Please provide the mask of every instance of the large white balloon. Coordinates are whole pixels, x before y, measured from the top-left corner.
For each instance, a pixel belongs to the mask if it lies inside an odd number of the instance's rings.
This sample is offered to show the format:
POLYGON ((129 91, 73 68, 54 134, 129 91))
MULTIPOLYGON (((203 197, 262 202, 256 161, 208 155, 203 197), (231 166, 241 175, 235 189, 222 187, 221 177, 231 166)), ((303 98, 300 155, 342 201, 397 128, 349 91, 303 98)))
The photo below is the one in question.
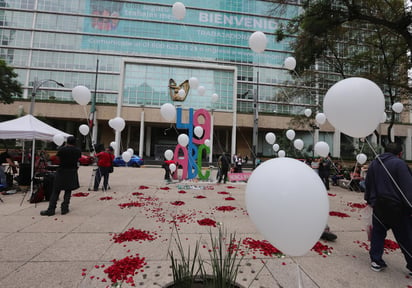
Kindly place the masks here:
POLYGON ((166 160, 170 160, 172 159, 174 155, 172 150, 169 149, 164 152, 164 156, 166 160))
POLYGON ((298 150, 302 150, 304 146, 304 143, 302 139, 298 139, 294 140, 294 147, 298 150))
POLYGON ((363 153, 361 153, 357 155, 356 158, 357 162, 362 165, 362 164, 366 163, 367 159, 367 156, 363 153))
POLYGON ((199 86, 197 90, 198 90, 198 94, 201 96, 203 96, 205 94, 206 90, 207 89, 203 86, 199 86))
POLYGON ((294 57, 287 57, 284 61, 284 67, 289 70, 294 70, 296 66, 296 61, 294 57))
POLYGON ((111 146, 114 150, 116 147, 116 143, 117 142, 114 141, 110 142, 110 148, 111 146))
POLYGON ((178 137, 178 143, 182 146, 186 147, 187 146, 189 142, 189 138, 187 134, 180 134, 178 137))
POLYGON ((329 122, 338 130, 352 137, 359 138, 365 137, 371 134, 380 123, 385 107, 385 103, 384 96, 380 88, 373 82, 364 78, 354 77, 342 80, 333 85, 327 92, 323 102, 323 110, 326 115, 329 122))
POLYGON ((259 53, 263 53, 266 48, 268 41, 266 36, 263 32, 259 31, 255 31, 257 32, 252 33, 250 37, 249 38, 249 46, 254 52, 259 53))
POLYGON ((189 85, 191 89, 197 89, 199 86, 199 82, 197 78, 195 77, 190 77, 189 80, 189 85))
POLYGON ((276 141, 276 135, 272 132, 268 132, 267 134, 266 132, 265 138, 266 142, 271 145, 273 145, 276 141))
POLYGON ((184 89, 180 89, 178 92, 179 97, 183 98, 184 97, 186 96, 186 93, 184 89))
POLYGON ((160 112, 163 118, 167 121, 171 121, 175 118, 176 114, 176 109, 174 105, 170 103, 166 103, 162 105, 160 109, 160 112))
POLYGON ((57 146, 61 146, 64 142, 65 140, 63 135, 61 134, 57 134, 53 136, 53 141, 57 146))
POLYGON ((279 144, 274 144, 272 147, 272 148, 276 153, 280 148, 279 144))
POLYGON ((295 159, 289 158, 275 158, 264 162, 254 170, 248 181, 246 189, 246 205, 248 214, 260 233, 272 244, 284 253, 291 256, 301 256, 307 253, 319 239, 326 225, 329 212, 329 205, 327 193, 324 185, 319 176, 307 165, 295 159), (297 181, 296 175, 299 175, 299 181, 297 181))
POLYGON ((397 102, 392 105, 392 110, 397 113, 401 113, 403 111, 404 107, 404 106, 401 102, 397 102))
POLYGON ((312 110, 308 108, 306 109, 305 109, 304 113, 306 117, 310 117, 312 113, 312 110))
POLYGON ((317 113, 315 117, 316 122, 320 125, 323 125, 326 121, 326 115, 323 113, 317 113))
POLYGON ((172 13, 174 17, 178 20, 181 20, 185 18, 186 12, 186 8, 184 4, 180 2, 175 2, 172 7, 172 13))
POLYGON ((278 158, 279 156, 281 158, 286 156, 286 152, 283 150, 279 150, 278 154, 278 158))
POLYGON ((84 136, 88 134, 89 132, 89 126, 85 124, 83 124, 79 126, 79 132, 84 136))
POLYGON ((217 102, 219 98, 218 94, 214 93, 213 93, 211 97, 211 101, 212 103, 216 103, 217 102))
POLYGON ((114 119, 113 118, 109 120, 108 123, 109 127, 113 128, 114 129, 113 125, 113 121, 114 119))
POLYGON ((117 131, 122 131, 125 127, 125 120, 123 118, 119 117, 114 117, 116 118, 112 119, 112 128, 116 130, 117 131))
POLYGON ((292 129, 290 129, 286 131, 286 137, 290 140, 292 141, 295 137, 295 135, 296 135, 294 130, 292 129))
POLYGON ((122 153, 122 159, 127 163, 129 162, 132 156, 132 154, 131 154, 127 151, 126 151, 122 153))
POLYGON ((83 106, 87 105, 90 102, 91 98, 91 94, 90 89, 84 86, 80 85, 75 87, 72 90, 72 96, 75 101, 79 104, 83 106))
POLYGON ((196 137, 200 138, 203 134, 204 131, 202 127, 200 126, 196 126, 194 129, 194 133, 196 137))
POLYGON ((320 141, 316 143, 314 147, 314 152, 318 154, 319 156, 323 157, 327 157, 329 153, 330 149, 329 150, 329 146, 326 142, 322 141, 320 141))

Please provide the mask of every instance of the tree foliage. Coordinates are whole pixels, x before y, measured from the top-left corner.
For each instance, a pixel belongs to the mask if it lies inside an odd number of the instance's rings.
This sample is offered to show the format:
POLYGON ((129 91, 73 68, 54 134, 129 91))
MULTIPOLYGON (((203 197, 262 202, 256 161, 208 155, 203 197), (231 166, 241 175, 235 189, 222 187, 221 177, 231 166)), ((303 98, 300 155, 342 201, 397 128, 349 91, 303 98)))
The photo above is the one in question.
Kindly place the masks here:
MULTIPOLYGON (((365 0, 361 1, 351 0, 318 0, 316 1, 302 1, 303 12, 285 24, 281 25, 276 32, 277 40, 280 41, 286 38, 292 38, 291 47, 297 62, 296 72, 306 74, 313 73, 314 66, 319 64, 321 71, 330 71, 326 74, 316 73, 317 77, 321 77, 325 87, 329 87, 341 78, 355 76, 368 78, 378 84, 390 101, 389 105, 408 97, 409 87, 407 72, 411 67, 412 59, 411 54, 407 52, 412 50, 412 35, 408 27, 412 24, 411 9, 406 6, 404 1, 398 0, 365 0)), ((290 1, 286 0, 274 1, 274 10, 283 9, 290 1)), ((395 113, 392 112, 390 124, 388 128, 388 136, 395 120, 395 113)))
POLYGON ((22 97, 22 87, 20 83, 16 79, 18 75, 15 73, 13 68, 7 65, 5 61, 0 60, 0 102, 4 104, 9 104, 14 102, 13 97, 17 96, 18 97, 22 97))

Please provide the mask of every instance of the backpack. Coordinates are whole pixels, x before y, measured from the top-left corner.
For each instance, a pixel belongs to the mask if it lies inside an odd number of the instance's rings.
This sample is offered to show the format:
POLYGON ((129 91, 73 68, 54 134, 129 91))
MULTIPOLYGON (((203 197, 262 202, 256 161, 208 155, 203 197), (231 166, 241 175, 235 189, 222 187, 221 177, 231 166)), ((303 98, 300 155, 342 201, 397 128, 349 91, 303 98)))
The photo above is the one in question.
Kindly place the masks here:
POLYGON ((30 199, 30 203, 37 203, 42 202, 45 198, 45 193, 43 183, 41 183, 33 186, 33 190, 30 199))

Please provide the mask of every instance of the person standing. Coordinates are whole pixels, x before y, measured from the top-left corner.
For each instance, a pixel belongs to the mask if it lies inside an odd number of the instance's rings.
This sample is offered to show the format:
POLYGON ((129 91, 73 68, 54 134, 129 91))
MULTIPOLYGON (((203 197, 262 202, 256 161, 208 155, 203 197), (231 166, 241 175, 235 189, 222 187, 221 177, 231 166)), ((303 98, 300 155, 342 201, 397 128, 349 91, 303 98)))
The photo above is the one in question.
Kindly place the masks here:
POLYGON ((329 156, 325 158, 320 158, 318 172, 321 179, 325 186, 326 190, 330 190, 329 183, 330 172, 331 166, 331 161, 329 157, 329 156))
POLYGON ((57 203, 61 190, 65 190, 63 201, 61 205, 61 214, 64 215, 69 213, 69 207, 71 196, 72 190, 76 190, 80 187, 79 183, 78 174, 78 160, 81 156, 81 150, 75 146, 76 140, 74 136, 69 136, 66 141, 66 145, 59 149, 56 155, 59 159, 60 163, 59 167, 56 172, 54 181, 53 185, 53 189, 52 193, 50 197, 48 209, 40 212, 40 215, 45 216, 54 216, 57 203))
POLYGON ((0 154, 0 185, 1 183, 4 187, 5 188, 9 188, 8 186, 6 173, 5 170, 5 166, 2 164, 7 164, 12 168, 13 174, 16 174, 17 172, 17 167, 16 165, 9 154, 7 149, 5 149, 7 150, 0 154))
POLYGON ((225 152, 224 151, 220 157, 219 157, 218 161, 218 165, 220 169, 218 183, 222 183, 221 182, 223 178, 224 183, 226 183, 228 177, 228 173, 230 164, 230 160, 227 156, 225 152))
POLYGON ((390 143, 386 145, 384 153, 376 157, 369 166, 365 181, 366 189, 364 198, 369 205, 373 208, 371 243, 369 254, 371 261, 371 270, 378 272, 388 267, 382 257, 384 250, 384 241, 387 235, 387 231, 391 229, 407 263, 406 267, 409 269, 409 275, 412 276, 412 174, 410 169, 406 163, 401 159, 402 151, 402 147, 396 143, 390 143))
POLYGON ((106 191, 108 187, 109 175, 112 171, 113 167, 113 162, 114 158, 113 149, 112 147, 108 147, 105 151, 100 152, 94 155, 98 158, 97 166, 98 166, 95 177, 94 186, 94 191, 98 191, 98 188, 100 184, 101 179, 103 176, 103 191, 106 191))

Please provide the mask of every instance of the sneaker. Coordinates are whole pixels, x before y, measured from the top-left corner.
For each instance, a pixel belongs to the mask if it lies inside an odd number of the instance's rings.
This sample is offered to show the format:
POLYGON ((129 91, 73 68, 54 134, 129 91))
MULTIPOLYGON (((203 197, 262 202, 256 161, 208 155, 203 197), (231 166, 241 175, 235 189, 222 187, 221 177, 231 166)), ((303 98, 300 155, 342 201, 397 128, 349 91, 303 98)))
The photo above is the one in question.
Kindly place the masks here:
POLYGON ((321 236, 321 240, 322 239, 326 241, 333 241, 337 239, 337 235, 335 235, 335 234, 328 231, 324 231, 321 236))
POLYGON ((48 210, 44 210, 40 212, 40 215, 43 216, 51 216, 55 215, 55 211, 48 210))
POLYGON ((379 272, 385 269, 388 266, 385 263, 379 264, 375 262, 371 262, 371 270, 376 271, 374 272, 379 272))

